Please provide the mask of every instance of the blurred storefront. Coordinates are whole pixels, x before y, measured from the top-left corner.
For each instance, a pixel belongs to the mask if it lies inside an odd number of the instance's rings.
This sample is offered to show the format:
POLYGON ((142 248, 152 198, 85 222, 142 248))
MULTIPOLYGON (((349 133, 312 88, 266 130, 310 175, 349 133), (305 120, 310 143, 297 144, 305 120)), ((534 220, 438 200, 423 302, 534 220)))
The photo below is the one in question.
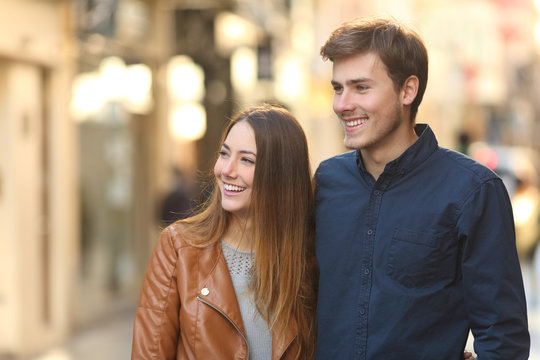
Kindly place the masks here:
POLYGON ((160 204, 172 185, 174 171, 179 170, 200 196, 193 196, 194 203, 206 195, 201 189, 205 174, 211 170, 220 134, 228 119, 240 108, 262 102, 280 103, 294 112, 307 134, 314 169, 321 160, 343 151, 342 131, 332 112, 331 63, 320 60, 319 49, 332 29, 345 20, 364 15, 388 15, 413 24, 425 39, 430 55, 430 78, 418 121, 431 123, 442 145, 458 149, 460 134, 467 133, 468 140, 518 144, 540 149, 540 84, 539 44, 532 36, 539 17, 532 0, 427 1, 287 0, 244 1, 227 0, 0 0, 0 355, 26 355, 65 341, 76 330, 134 306, 150 253, 161 227, 160 204))
POLYGON ((76 242, 78 227, 75 166, 76 162, 75 129, 68 116, 67 109, 70 93, 70 81, 73 69, 72 56, 74 43, 70 35, 70 5, 68 1, 0 0, 0 142, 0 355, 30 353, 63 339, 69 333, 74 279, 77 263, 76 242))
POLYGON ((138 1, 81 1, 74 1, 73 20, 77 42, 77 55, 74 59, 76 70, 73 80, 70 113, 77 130, 77 171, 79 178, 79 201, 80 215, 78 279, 75 292, 73 319, 75 326, 87 324, 109 316, 133 303, 138 291, 138 279, 142 277, 150 246, 149 239, 155 232, 155 207, 154 198, 162 164, 156 150, 161 138, 160 105, 156 98, 156 75, 166 56, 161 49, 157 17, 161 15, 152 2, 138 1))

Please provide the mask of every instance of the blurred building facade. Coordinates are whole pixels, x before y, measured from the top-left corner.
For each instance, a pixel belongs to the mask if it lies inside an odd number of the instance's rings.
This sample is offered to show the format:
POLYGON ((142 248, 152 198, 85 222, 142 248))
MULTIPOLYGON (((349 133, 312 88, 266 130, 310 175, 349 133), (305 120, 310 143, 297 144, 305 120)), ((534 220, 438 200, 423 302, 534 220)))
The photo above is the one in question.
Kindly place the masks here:
POLYGON ((430 79, 418 120, 432 125, 442 145, 457 148, 459 135, 466 132, 472 140, 525 144, 540 149, 539 44, 534 38, 534 29, 538 24, 538 10, 532 0, 411 1, 301 0, 0 0, 0 356, 32 354, 68 339, 73 331, 135 304, 147 262, 161 225, 159 221, 160 201, 170 188, 171 168, 180 169, 190 183, 201 184, 212 166, 220 135, 229 117, 245 106, 262 102, 281 103, 295 114, 307 133, 314 169, 321 160, 343 151, 342 131, 332 112, 331 63, 320 60, 319 49, 332 29, 345 20, 364 15, 390 15, 413 25, 425 39, 430 55, 430 79))
POLYGON ((73 40, 70 36, 69 3, 60 1, 17 1, 1 0, 0 6, 0 126, 0 354, 32 352, 66 337, 69 333, 71 298, 77 261, 76 243, 78 226, 76 191, 74 127, 67 113, 73 67, 72 60, 73 40))

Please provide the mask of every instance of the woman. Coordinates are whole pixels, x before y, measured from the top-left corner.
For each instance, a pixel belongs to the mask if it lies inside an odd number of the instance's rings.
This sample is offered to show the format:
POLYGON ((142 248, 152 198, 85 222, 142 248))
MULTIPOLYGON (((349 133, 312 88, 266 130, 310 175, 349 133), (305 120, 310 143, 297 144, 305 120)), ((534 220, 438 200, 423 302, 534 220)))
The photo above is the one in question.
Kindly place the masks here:
POLYGON ((309 259, 313 259, 313 191, 306 138, 298 122, 288 111, 279 107, 265 105, 247 109, 235 117, 225 130, 214 169, 215 181, 213 194, 201 213, 177 222, 163 230, 148 265, 135 318, 132 359, 309 359, 313 357, 315 341, 314 310, 315 306, 314 273, 309 259))

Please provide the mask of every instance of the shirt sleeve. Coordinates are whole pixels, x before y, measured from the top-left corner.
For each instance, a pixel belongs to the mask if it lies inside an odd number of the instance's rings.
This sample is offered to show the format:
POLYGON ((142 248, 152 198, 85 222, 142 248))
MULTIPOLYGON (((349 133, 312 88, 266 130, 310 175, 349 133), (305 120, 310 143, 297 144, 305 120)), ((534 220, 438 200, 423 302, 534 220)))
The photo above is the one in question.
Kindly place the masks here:
POLYGON ((479 360, 486 359, 529 359, 530 338, 528 330, 526 303, 520 266, 516 250, 515 233, 511 204, 505 187, 500 179, 495 178, 481 184, 467 199, 458 222, 459 237, 463 246, 462 262, 461 262, 464 290, 464 298, 474 339, 474 348, 479 360))
POLYGON ((172 237, 169 229, 165 229, 161 234, 152 254, 145 274, 134 322, 132 349, 132 360, 139 359, 175 359, 176 355, 179 332, 179 315, 180 303, 177 286, 176 277, 177 252, 174 246, 172 237))

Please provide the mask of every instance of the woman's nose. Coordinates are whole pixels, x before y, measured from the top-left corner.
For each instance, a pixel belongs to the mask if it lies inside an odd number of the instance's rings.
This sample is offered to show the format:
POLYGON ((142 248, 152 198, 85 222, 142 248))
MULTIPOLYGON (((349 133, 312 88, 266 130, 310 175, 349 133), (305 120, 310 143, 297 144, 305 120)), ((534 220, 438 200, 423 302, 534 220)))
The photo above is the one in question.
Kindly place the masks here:
POLYGON ((236 167, 234 161, 231 160, 227 161, 222 170, 222 174, 226 176, 227 177, 235 177, 236 175, 236 167))

